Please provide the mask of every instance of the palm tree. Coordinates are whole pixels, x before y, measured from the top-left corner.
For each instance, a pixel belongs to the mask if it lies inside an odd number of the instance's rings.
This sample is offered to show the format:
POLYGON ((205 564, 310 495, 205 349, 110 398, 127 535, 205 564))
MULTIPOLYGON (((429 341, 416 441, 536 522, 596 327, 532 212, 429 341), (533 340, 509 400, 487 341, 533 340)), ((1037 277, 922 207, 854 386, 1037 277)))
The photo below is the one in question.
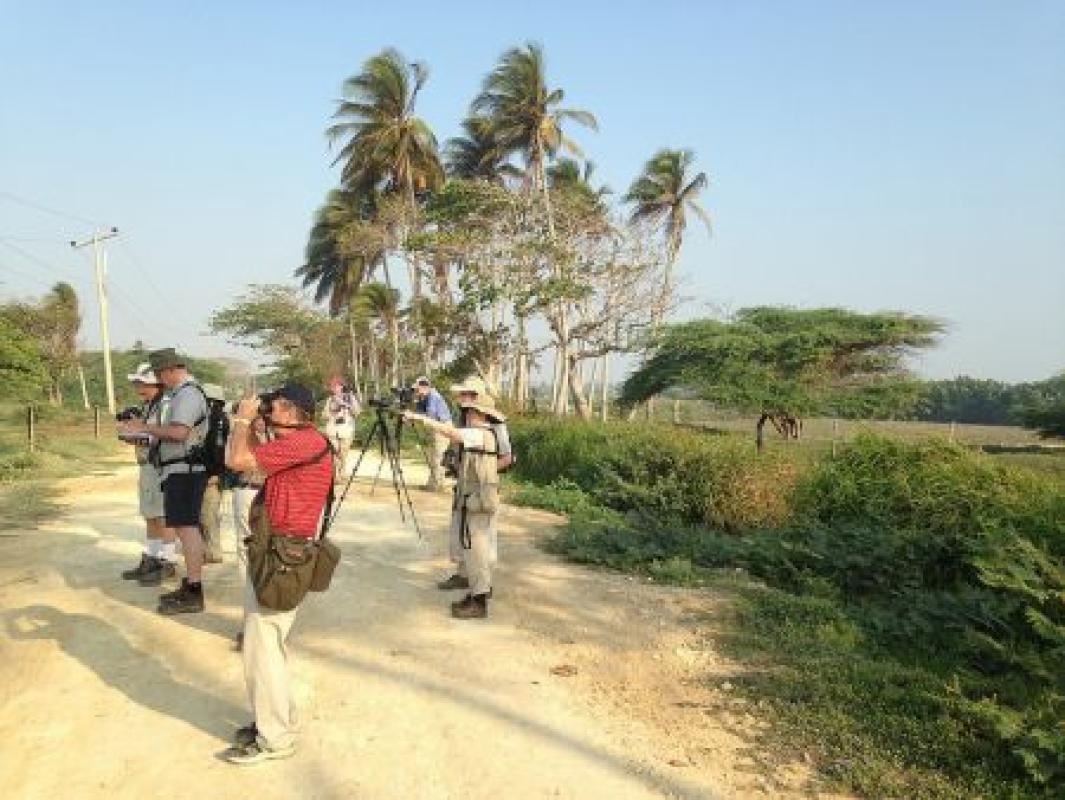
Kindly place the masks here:
POLYGON ((562 157, 546 170, 549 187, 554 191, 570 192, 574 196, 586 202, 594 208, 600 210, 605 210, 605 198, 613 192, 607 185, 593 186, 592 181, 595 170, 595 162, 585 161, 582 165, 574 159, 562 157))
POLYGON ((709 184, 705 171, 690 176, 695 154, 690 150, 661 149, 645 165, 643 171, 632 184, 623 199, 634 206, 630 217, 633 222, 647 221, 662 230, 666 241, 666 266, 659 308, 655 309, 656 317, 661 316, 672 292, 673 270, 682 243, 687 220, 687 212, 691 211, 710 229, 710 217, 698 200, 699 193, 709 184))
POLYGON ((595 116, 588 111, 560 107, 565 93, 559 88, 551 90, 547 86, 543 53, 540 44, 528 43, 523 47, 512 48, 504 53, 495 69, 485 78, 481 92, 475 99, 471 107, 473 114, 483 116, 490 120, 492 133, 504 152, 521 152, 526 164, 526 178, 533 187, 542 191, 548 216, 548 224, 553 234, 553 222, 545 170, 547 160, 564 148, 579 156, 580 148, 562 132, 563 121, 570 120, 595 130, 599 127, 595 116))
MULTIPOLYGON (((417 226, 417 194, 439 188, 444 178, 436 139, 427 123, 415 115, 416 100, 428 77, 427 67, 421 62, 408 62, 397 50, 389 48, 367 60, 359 73, 349 78, 343 88, 344 98, 339 103, 333 118, 338 121, 326 130, 331 142, 344 141, 334 163, 342 162, 342 181, 349 186, 372 186, 400 194, 406 201, 407 218, 403 226, 408 232, 417 226)), ((421 294, 421 274, 414 258, 408 258, 412 296, 417 299, 421 294)))
POLYGON ((520 172, 512 165, 508 163, 508 153, 495 136, 490 120, 484 117, 473 116, 463 120, 462 127, 465 135, 450 139, 445 146, 445 155, 448 174, 456 178, 484 180, 501 185, 506 177, 520 177, 520 172))
POLYGON ((443 179, 436 138, 427 123, 415 115, 416 100, 428 77, 427 67, 421 62, 409 62, 395 49, 389 48, 367 60, 359 73, 348 78, 343 87, 344 99, 340 100, 333 116, 338 121, 328 128, 327 133, 331 143, 344 142, 333 164, 343 162, 342 181, 348 185, 377 184, 384 181, 388 190, 404 193, 412 203, 416 193, 437 187, 443 179))
MULTIPOLYGON (((398 386, 399 376, 399 338, 400 294, 398 290, 379 282, 371 282, 363 285, 352 299, 352 313, 355 317, 379 322, 388 333, 392 352, 391 367, 391 383, 398 386)), ((376 342, 371 329, 370 340, 371 351, 370 356, 373 372, 372 379, 377 382, 377 367, 376 342)))
POLYGON ((374 265, 365 255, 343 246, 344 234, 351 226, 363 223, 372 214, 365 192, 335 189, 330 191, 323 205, 317 210, 305 250, 305 263, 295 270, 295 276, 302 278, 303 287, 315 286, 315 302, 321 303, 328 299, 330 314, 338 315, 362 283, 368 276, 374 265))

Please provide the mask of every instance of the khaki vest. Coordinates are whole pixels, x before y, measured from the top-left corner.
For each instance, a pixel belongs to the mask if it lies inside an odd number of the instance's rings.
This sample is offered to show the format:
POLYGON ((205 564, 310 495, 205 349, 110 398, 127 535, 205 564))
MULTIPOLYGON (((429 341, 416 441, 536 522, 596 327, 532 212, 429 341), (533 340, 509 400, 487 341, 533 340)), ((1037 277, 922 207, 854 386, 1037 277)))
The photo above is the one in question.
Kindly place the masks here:
POLYGON ((490 428, 478 428, 482 439, 482 447, 477 449, 464 448, 457 483, 460 499, 464 503, 467 513, 493 514, 499 509, 499 477, 497 469, 497 442, 490 428))

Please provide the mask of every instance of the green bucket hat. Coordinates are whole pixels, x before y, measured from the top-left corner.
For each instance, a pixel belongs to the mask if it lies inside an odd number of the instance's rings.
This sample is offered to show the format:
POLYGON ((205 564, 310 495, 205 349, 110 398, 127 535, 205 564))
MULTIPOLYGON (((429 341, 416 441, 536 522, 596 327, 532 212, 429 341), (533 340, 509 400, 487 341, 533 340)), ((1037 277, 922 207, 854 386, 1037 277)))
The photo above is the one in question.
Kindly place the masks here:
POLYGON ((148 357, 149 363, 153 371, 157 373, 164 369, 175 367, 186 367, 186 359, 182 356, 178 355, 174 348, 163 348, 149 353, 148 357))

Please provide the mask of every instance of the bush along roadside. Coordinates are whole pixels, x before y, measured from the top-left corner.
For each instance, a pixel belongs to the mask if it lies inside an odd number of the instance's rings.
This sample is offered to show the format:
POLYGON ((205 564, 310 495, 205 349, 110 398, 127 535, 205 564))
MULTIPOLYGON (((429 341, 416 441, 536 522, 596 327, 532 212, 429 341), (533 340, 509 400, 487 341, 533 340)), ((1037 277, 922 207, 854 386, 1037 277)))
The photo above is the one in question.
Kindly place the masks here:
MULTIPOLYGON (((722 490, 707 475, 729 475, 733 465, 666 476, 618 464, 672 438, 676 449, 685 448, 684 433, 623 426, 602 439, 570 423, 537 428, 532 465, 518 476, 528 483, 513 491, 516 499, 571 515, 569 523, 548 546, 572 559, 682 582, 726 582, 736 595, 736 613, 723 642, 754 667, 739 684, 741 691, 774 707, 776 739, 816 753, 827 781, 871 797, 1062 797, 1065 780, 1065 491, 1057 482, 942 442, 910 444, 866 436, 802 474, 796 469, 781 510, 765 517, 776 524, 757 526, 758 515, 746 508, 726 525, 708 526, 694 504, 676 500, 722 490), (600 474, 627 475, 648 486, 675 489, 666 515, 661 506, 643 509, 634 500, 643 487, 617 501, 621 480, 605 490, 592 482, 600 474), (736 580, 737 568, 756 579, 736 580), (543 481, 556 467, 563 477, 543 481), (607 468, 586 461, 603 459, 607 468), (698 486, 682 485, 698 476, 698 486)), ((695 461, 713 451, 734 452, 713 441, 696 443, 695 461)), ((750 468, 755 481, 778 467, 763 472, 750 468)), ((692 463, 672 455, 666 463, 692 463)))

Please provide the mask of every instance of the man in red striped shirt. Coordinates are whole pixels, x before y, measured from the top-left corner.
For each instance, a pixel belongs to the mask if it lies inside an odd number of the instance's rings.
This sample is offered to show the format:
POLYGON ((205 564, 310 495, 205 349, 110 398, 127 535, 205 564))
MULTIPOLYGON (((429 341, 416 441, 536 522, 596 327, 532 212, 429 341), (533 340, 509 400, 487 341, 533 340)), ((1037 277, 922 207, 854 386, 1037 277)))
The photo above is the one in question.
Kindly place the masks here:
MULTIPOLYGON (((227 466, 238 472, 260 471, 267 476, 262 494, 273 533, 311 538, 317 534, 333 478, 332 449, 327 439, 312 426, 315 404, 311 392, 298 384, 287 384, 271 396, 267 424, 276 438, 262 443, 251 429, 258 412, 259 398, 253 397, 242 399, 235 416, 227 466)), ((295 715, 288 678, 286 640, 299 607, 283 612, 260 607, 250 579, 246 582, 243 651, 246 683, 255 717, 254 723, 236 731, 235 746, 224 754, 231 763, 249 764, 292 755, 295 745, 295 715)))

